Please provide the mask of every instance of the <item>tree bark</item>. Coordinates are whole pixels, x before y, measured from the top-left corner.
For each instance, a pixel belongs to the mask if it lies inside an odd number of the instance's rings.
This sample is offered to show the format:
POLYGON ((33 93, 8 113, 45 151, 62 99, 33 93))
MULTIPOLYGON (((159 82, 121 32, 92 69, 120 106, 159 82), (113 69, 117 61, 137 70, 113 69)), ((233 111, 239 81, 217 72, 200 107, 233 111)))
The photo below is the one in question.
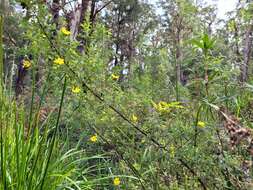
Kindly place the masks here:
POLYGON ((84 21, 86 14, 91 2, 91 0, 82 0, 82 4, 81 13, 79 25, 79 31, 81 31, 82 27, 81 29, 81 25, 84 21))
POLYGON ((8 14, 8 10, 7 10, 9 7, 9 0, 1 0, 0 5, 0 13, 1 15, 8 14))
POLYGON ((3 50, 4 52, 3 47, 3 26, 4 22, 3 22, 4 20, 3 15, 0 14, 0 84, 2 87, 3 79, 3 63, 4 65, 3 60, 3 50))
POLYGON ((242 82, 246 82, 248 78, 248 71, 249 65, 252 49, 252 38, 253 26, 251 23, 247 30, 245 36, 245 44, 243 52, 243 60, 244 58, 242 65, 241 63, 240 71, 241 69, 240 81, 242 82))
POLYGON ((181 83, 183 85, 185 85, 186 81, 185 81, 186 79, 183 72, 181 66, 182 62, 182 58, 183 54, 182 56, 181 37, 181 28, 179 27, 177 28, 176 41, 176 75, 177 81, 181 83))
POLYGON ((56 26, 57 29, 59 26, 59 16, 60 6, 59 2, 60 4, 59 0, 53 0, 52 7, 51 7, 53 19, 53 22, 56 26))
POLYGON ((241 54, 240 53, 238 40, 239 38, 239 33, 237 24, 235 24, 235 25, 234 39, 236 40, 235 47, 236 48, 235 51, 237 58, 236 58, 239 63, 240 59, 241 54))
POLYGON ((70 13, 68 17, 69 17, 69 28, 72 34, 72 39, 76 39, 78 34, 82 31, 82 26, 81 26, 84 21, 85 17, 90 5, 91 1, 92 0, 82 0, 82 3, 77 5, 77 6, 74 11, 70 13))

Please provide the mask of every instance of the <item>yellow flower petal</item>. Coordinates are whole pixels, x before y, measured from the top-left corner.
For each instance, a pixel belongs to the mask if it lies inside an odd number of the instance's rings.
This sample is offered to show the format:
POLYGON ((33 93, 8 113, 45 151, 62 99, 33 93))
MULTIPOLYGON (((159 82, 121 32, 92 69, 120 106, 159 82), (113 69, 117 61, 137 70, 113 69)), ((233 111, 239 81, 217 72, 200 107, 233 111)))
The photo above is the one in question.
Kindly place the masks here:
POLYGON ((205 127, 205 123, 201 121, 198 121, 197 126, 201 128, 204 128, 205 127))
POLYGON ((159 112, 168 113, 173 110, 178 109, 182 109, 185 107, 181 105, 180 106, 181 102, 172 102, 168 103, 164 101, 161 101, 157 104, 153 102, 152 103, 155 109, 159 112))
POLYGON ((90 141, 95 143, 96 141, 97 143, 97 135, 96 134, 90 137, 90 141))
POLYGON ((23 68, 28 69, 30 66, 31 68, 31 62, 27 60, 24 60, 23 63, 23 68))
POLYGON ((117 75, 112 74, 111 76, 113 80, 118 80, 119 78, 119 76, 117 75))
POLYGON ((115 177, 117 178, 114 178, 113 183, 115 186, 119 186, 121 182, 119 177, 115 177))
POLYGON ((73 86, 72 88, 72 92, 75 93, 80 93, 81 89, 77 86, 73 86))
POLYGON ((54 64, 60 65, 64 64, 64 59, 60 58, 56 58, 54 61, 54 64))
POLYGON ((134 113, 131 118, 131 119, 135 124, 138 120, 138 118, 134 113))
POLYGON ((167 107, 168 105, 166 102, 162 101, 160 101, 159 104, 159 106, 163 107, 167 107))
POLYGON ((68 35, 70 35, 72 33, 65 28, 67 27, 62 27, 60 30, 63 34, 68 35))
POLYGON ((168 107, 174 108, 178 108, 181 109, 185 107, 181 105, 181 102, 170 102, 172 103, 168 103, 168 107))

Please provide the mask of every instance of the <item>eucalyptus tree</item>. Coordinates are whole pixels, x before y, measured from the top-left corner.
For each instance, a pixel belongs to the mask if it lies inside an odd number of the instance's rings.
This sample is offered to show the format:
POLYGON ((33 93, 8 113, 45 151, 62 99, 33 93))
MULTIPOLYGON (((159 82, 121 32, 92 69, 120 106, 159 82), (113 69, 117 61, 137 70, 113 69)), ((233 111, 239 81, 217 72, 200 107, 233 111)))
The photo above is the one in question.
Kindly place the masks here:
POLYGON ((113 40, 111 45, 114 52, 114 54, 110 63, 111 67, 117 66, 119 68, 120 76, 120 81, 124 81, 132 72, 133 64, 138 56, 141 57, 139 54, 140 52, 138 47, 144 38, 150 31, 153 27, 155 22, 155 16, 154 9, 152 9, 152 6, 144 1, 132 0, 129 1, 125 0, 114 0, 105 10, 105 15, 103 18, 105 23, 110 30, 112 34, 112 38, 113 40))
POLYGON ((183 52, 184 54, 184 43, 187 39, 191 38, 194 32, 194 27, 198 11, 192 0, 161 0, 160 2, 164 12, 162 19, 163 24, 164 36, 164 40, 168 48, 171 53, 170 55, 175 62, 176 81, 185 84, 185 76, 182 67, 184 57, 183 52))
POLYGON ((225 21, 225 27, 220 29, 218 33, 222 35, 221 36, 225 41, 227 47, 230 47, 230 49, 227 49, 226 53, 229 53, 231 60, 231 64, 235 67, 239 68, 240 72, 239 81, 244 82, 248 81, 250 73, 251 73, 249 69, 252 66, 250 65, 252 56, 252 39, 253 25, 252 21, 253 15, 253 4, 249 2, 245 1, 238 1, 236 9, 228 14, 229 18, 228 21, 225 21))
POLYGON ((253 23, 253 3, 247 3, 239 9, 242 17, 244 21, 245 32, 244 35, 244 40, 243 57, 243 61, 241 64, 240 68, 241 72, 240 77, 241 82, 245 82, 248 80, 249 74, 250 60, 252 57, 252 47, 253 23))

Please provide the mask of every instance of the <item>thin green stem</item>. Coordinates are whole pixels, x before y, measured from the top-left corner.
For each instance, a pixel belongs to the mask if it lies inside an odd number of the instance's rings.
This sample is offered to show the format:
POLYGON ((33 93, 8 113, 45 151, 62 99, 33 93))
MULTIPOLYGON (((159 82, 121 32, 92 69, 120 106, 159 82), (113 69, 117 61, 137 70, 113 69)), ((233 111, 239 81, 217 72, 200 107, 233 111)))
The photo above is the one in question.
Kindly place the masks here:
POLYGON ((197 146, 197 142, 198 130, 197 124, 198 124, 200 112, 202 108, 202 105, 200 105, 200 107, 198 109, 196 118, 195 123, 195 127, 194 142, 194 146, 196 147, 197 146))
POLYGON ((14 124, 15 132, 15 136, 16 152, 16 159, 17 175, 18 180, 17 189, 18 190, 20 189, 20 164, 19 155, 20 157, 19 152, 20 152, 19 147, 19 129, 17 123, 17 114, 16 105, 14 105, 15 122, 14 124))

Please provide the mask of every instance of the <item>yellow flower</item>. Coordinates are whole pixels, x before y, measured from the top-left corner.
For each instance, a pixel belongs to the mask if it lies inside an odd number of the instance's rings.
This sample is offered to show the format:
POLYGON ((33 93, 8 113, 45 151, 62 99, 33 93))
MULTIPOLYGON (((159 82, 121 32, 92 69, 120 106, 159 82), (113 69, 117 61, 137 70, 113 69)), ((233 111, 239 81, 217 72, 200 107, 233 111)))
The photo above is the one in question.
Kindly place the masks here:
POLYGON ((121 182, 120 179, 121 178, 116 177, 115 179, 114 177, 113 183, 115 186, 119 186, 121 182))
POLYGON ((131 119, 135 124, 138 120, 138 118, 134 113, 131 118, 131 119))
POLYGON ((78 93, 82 90, 77 86, 73 86, 72 88, 72 92, 74 93, 78 93))
POLYGON ((56 58, 54 61, 54 63, 60 65, 64 64, 64 59, 60 58, 56 58))
POLYGON ((168 103, 164 102, 165 101, 160 101, 159 104, 160 107, 164 107, 168 106, 168 103))
POLYGON ((24 60, 23 63, 23 68, 27 69, 31 66, 31 62, 27 60, 24 60))
POLYGON ((70 35, 72 33, 65 28, 67 27, 62 27, 60 30, 63 34, 68 35, 70 35))
POLYGON ((96 134, 90 137, 90 141, 95 143, 96 141, 97 143, 97 135, 96 134))
POLYGON ((154 103, 153 104, 154 107, 157 111, 162 112, 169 112, 168 108, 167 104, 168 105, 166 102, 162 101, 161 100, 158 104, 154 103))
POLYGON ((181 105, 181 102, 172 102, 168 104, 168 107, 177 108, 183 108, 185 107, 181 105))
POLYGON ((112 74, 111 76, 113 80, 118 80, 119 78, 119 76, 117 75, 112 74))
POLYGON ((157 104, 153 102, 152 102, 155 109, 159 112, 163 112, 167 113, 166 112, 168 113, 173 110, 176 109, 181 109, 185 107, 181 105, 180 106, 181 102, 173 102, 169 103, 162 101, 161 101, 157 104))
POLYGON ((205 127, 205 123, 201 121, 198 121, 197 126, 201 128, 204 128, 205 127))

